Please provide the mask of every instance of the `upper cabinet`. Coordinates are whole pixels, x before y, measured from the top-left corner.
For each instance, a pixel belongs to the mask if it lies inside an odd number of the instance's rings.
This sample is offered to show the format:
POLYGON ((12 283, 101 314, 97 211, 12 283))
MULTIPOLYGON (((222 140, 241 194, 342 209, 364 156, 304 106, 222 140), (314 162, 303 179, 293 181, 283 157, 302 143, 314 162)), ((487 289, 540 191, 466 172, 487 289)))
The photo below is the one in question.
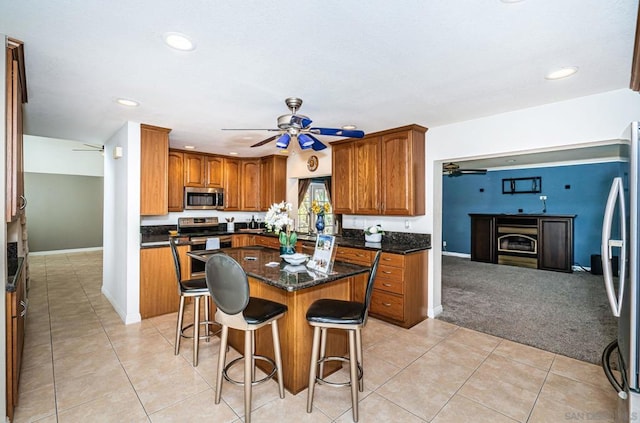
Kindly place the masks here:
POLYGON ((141 160, 140 173, 141 177, 140 190, 140 215, 164 215, 168 214, 168 158, 169 136, 170 129, 141 124, 141 160))
POLYGON ((239 159, 231 158, 224 158, 224 207, 226 211, 235 211, 240 210, 240 198, 241 193, 240 186, 241 171, 239 159))
POLYGON ((260 159, 240 159, 241 169, 241 185, 240 189, 241 197, 241 210, 250 211, 260 211, 260 190, 259 190, 261 178, 260 179, 261 169, 260 159))
POLYGON ((223 158, 219 156, 214 156, 202 154, 188 153, 184 153, 184 186, 189 187, 202 187, 223 188, 223 158))
POLYGON ((417 124, 370 134, 361 139, 340 141, 332 143, 332 199, 335 212, 345 214, 406 216, 425 215, 425 134, 427 129, 417 124))
POLYGON ((168 212, 179 212, 183 211, 184 197, 184 167, 183 165, 184 155, 181 151, 170 150, 168 158, 168 212))
POLYGON ((260 210, 267 211, 272 204, 281 202, 286 200, 286 182, 287 156, 281 156, 274 155, 261 158, 260 163, 260 210))
POLYGON ((24 196, 23 161, 23 103, 27 103, 27 93, 23 43, 17 40, 9 38, 6 45, 6 154, 6 203, 5 218, 6 222, 10 222, 20 215, 26 206, 26 200, 24 196))

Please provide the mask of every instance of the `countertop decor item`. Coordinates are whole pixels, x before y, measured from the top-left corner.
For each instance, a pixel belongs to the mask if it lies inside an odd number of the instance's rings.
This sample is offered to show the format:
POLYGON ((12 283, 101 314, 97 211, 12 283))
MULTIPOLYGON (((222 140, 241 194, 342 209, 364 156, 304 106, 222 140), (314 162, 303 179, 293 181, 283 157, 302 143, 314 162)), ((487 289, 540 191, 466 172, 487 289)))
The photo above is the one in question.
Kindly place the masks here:
POLYGON ((321 204, 318 201, 314 200, 311 207, 312 212, 317 216, 315 225, 317 230, 317 234, 322 234, 324 230, 325 226, 324 215, 330 211, 330 206, 328 202, 321 204))
POLYGON ((288 263, 294 265, 300 265, 304 263, 309 257, 308 255, 300 253, 295 253, 293 254, 284 254, 280 256, 283 259, 288 263))
POLYGON ((381 226, 382 225, 375 225, 367 228, 366 227, 365 234, 365 241, 368 242, 372 242, 377 243, 381 242, 384 232, 381 226))
POLYGON ((272 204, 265 217, 265 225, 268 231, 278 234, 280 245, 280 250, 281 254, 292 254, 295 252, 294 247, 297 240, 297 235, 295 231, 290 231, 293 226, 293 220, 288 216, 292 209, 291 203, 285 202, 272 204))

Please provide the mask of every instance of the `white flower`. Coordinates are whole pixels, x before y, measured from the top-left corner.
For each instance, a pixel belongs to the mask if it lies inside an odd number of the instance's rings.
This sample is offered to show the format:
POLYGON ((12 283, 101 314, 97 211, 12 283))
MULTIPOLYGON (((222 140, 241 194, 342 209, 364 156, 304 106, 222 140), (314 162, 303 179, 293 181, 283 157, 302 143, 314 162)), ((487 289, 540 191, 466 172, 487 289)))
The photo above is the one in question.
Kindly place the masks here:
POLYGON ((265 224, 268 230, 272 231, 277 234, 288 226, 293 226, 293 220, 289 218, 289 214, 292 210, 292 204, 284 201, 280 203, 274 203, 269 209, 265 217, 265 224))
POLYGON ((365 234, 369 235, 374 234, 384 234, 384 230, 382 229, 381 225, 378 224, 378 225, 371 226, 365 229, 365 234))
POLYGON ((376 227, 371 227, 369 230, 370 233, 373 234, 378 233, 378 228, 376 227))

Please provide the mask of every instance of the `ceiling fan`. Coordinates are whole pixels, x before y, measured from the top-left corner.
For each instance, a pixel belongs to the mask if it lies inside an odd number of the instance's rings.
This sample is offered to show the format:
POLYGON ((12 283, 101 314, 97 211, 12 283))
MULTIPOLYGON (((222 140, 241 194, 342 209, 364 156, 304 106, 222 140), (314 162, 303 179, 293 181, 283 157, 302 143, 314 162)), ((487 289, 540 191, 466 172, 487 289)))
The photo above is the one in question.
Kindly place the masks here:
POLYGON ((443 173, 450 177, 455 177, 460 176, 464 174, 479 174, 484 175, 488 171, 485 169, 465 169, 461 168, 458 164, 450 162, 451 163, 443 163, 443 173))
POLYGON ((76 151, 85 152, 87 151, 92 152, 99 152, 104 154, 104 145, 100 145, 84 144, 84 145, 89 148, 77 149, 72 149, 72 151, 76 151))
POLYGON ((278 117, 277 122, 278 128, 268 129, 239 129, 233 128, 221 130, 258 130, 279 132, 277 134, 259 142, 250 147, 258 147, 277 139, 276 144, 278 148, 287 149, 291 140, 296 138, 301 149, 311 149, 318 151, 325 149, 326 145, 316 138, 314 135, 338 136, 354 138, 361 138, 365 136, 364 132, 360 130, 329 128, 310 127, 312 121, 309 117, 302 115, 296 113, 303 103, 302 99, 291 97, 284 100, 291 113, 283 115, 278 117))

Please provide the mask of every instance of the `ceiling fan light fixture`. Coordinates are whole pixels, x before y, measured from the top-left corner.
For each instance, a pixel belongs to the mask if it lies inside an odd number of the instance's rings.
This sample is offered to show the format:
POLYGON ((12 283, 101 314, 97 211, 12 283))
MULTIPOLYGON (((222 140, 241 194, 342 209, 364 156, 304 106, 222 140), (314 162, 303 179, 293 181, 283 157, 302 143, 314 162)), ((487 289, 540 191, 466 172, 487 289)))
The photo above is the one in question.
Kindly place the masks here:
POLYGON ((187 36, 181 33, 175 32, 168 32, 164 33, 162 37, 166 45, 174 49, 182 51, 191 51, 195 49, 195 43, 187 36))
POLYGON ((283 133, 278 139, 275 145, 279 148, 286 149, 288 146, 290 142, 291 136, 287 133, 283 133))
POLYGON ((299 134, 297 138, 301 149, 306 149, 311 148, 314 143, 315 142, 313 138, 307 134, 299 134))

